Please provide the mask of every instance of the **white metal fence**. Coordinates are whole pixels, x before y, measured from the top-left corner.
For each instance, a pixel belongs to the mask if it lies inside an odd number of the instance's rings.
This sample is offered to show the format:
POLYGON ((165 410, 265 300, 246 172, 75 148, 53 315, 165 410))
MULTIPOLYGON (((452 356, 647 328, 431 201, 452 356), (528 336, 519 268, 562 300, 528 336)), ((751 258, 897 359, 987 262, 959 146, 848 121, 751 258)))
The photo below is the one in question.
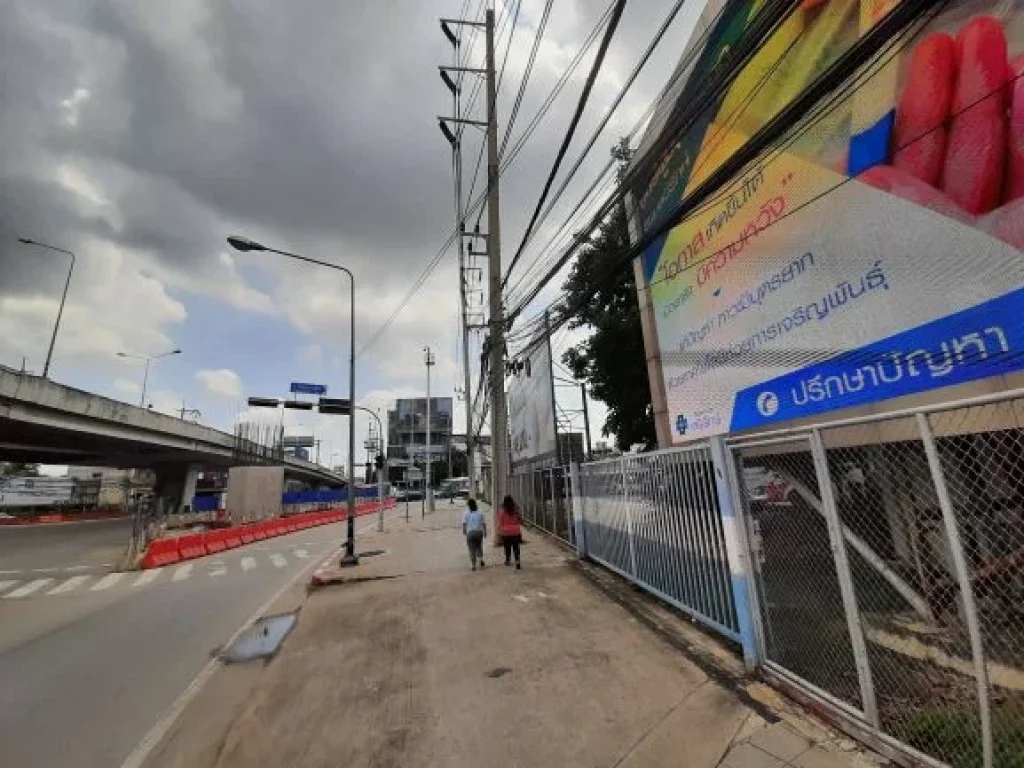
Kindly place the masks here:
POLYGON ((572 521, 570 479, 570 467, 554 467, 533 470, 511 475, 509 479, 509 492, 519 505, 524 519, 527 523, 548 533, 571 545, 576 545, 572 521))
POLYGON ((564 467, 531 471, 510 476, 510 486, 527 522, 585 550, 587 555, 733 640, 740 640, 710 450, 706 445, 623 457, 579 465, 577 506, 584 542, 575 542, 570 470, 564 467))

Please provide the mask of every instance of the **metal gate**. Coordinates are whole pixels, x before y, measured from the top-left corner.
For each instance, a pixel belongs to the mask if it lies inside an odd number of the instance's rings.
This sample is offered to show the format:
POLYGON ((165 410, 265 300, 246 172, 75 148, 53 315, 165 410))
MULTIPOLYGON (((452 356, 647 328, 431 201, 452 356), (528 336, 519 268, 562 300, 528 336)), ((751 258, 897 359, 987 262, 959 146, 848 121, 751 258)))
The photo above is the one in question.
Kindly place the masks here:
POLYGON ((1024 765, 1024 409, 1024 401, 990 397, 729 441, 734 487, 745 516, 755 596, 754 623, 764 669, 778 681, 825 706, 884 751, 910 757, 922 764, 982 767, 1024 765))

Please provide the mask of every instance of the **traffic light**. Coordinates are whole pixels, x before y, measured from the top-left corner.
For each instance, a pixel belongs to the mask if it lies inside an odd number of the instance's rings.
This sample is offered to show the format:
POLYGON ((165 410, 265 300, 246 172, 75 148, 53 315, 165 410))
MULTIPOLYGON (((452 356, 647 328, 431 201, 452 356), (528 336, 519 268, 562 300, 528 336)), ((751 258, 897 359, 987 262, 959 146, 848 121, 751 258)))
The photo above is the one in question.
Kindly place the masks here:
POLYGON ((383 469, 384 465, 384 458, 382 454, 378 454, 375 459, 375 466, 378 470, 383 469))

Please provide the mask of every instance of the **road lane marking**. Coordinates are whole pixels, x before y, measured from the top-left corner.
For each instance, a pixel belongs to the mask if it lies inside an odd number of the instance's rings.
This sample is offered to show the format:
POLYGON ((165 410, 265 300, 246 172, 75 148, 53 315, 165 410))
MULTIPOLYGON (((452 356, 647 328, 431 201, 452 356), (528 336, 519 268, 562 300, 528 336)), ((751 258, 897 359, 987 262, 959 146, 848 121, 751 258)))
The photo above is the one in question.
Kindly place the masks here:
POLYGON ((41 589, 54 581, 54 578, 44 578, 31 581, 23 586, 3 596, 5 599, 26 597, 41 589))
POLYGON ((0 593, 12 586, 20 582, 17 580, 0 580, 0 593))
POLYGON ((46 593, 48 595, 54 595, 67 593, 75 589, 88 581, 92 577, 84 575, 80 575, 69 578, 46 593))
POLYGON ((299 548, 294 550, 295 556, 302 559, 309 557, 309 551, 303 548, 299 548))
POLYGON ((257 564, 255 558, 247 556, 242 558, 241 565, 243 572, 255 568, 257 564))
POLYGON ((212 577, 216 577, 223 576, 226 572, 226 565, 222 562, 216 562, 211 564, 211 569, 208 574, 212 577))
POLYGON ((172 581, 177 582, 189 578, 194 565, 190 563, 178 567, 172 575, 172 581))
POLYGON ((160 566, 156 568, 148 569, 143 571, 132 584, 132 587, 141 587, 155 580, 159 574, 163 570, 160 566))
POLYGON ((106 590, 117 583, 124 578, 124 573, 117 572, 109 574, 101 579, 91 587, 90 591, 94 592, 106 590))
POLYGON ((68 567, 64 569, 68 571, 83 570, 88 570, 94 567, 93 566, 87 565, 76 565, 68 567))
POLYGON ((33 573, 51 573, 56 572, 62 570, 61 568, 57 567, 51 567, 49 568, 41 568, 33 569, 33 573))
POLYGON ((278 553, 274 553, 269 556, 271 561, 277 568, 286 567, 287 565, 287 561, 284 556, 278 553))

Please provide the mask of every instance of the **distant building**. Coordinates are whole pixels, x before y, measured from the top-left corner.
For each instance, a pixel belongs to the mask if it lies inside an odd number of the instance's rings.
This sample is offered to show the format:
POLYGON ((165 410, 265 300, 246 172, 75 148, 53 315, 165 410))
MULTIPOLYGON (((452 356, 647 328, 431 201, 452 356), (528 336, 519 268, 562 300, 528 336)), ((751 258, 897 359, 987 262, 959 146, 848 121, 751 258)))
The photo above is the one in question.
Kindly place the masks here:
MULTIPOLYGON (((426 398, 397 399, 394 410, 389 410, 387 419, 388 429, 387 452, 389 471, 389 480, 415 483, 422 480, 427 458, 427 422, 426 418, 427 404, 426 398)), ((452 422, 453 398, 430 398, 430 459, 434 462, 447 460, 452 442, 452 422)))
POLYGON ((126 503, 126 495, 129 502, 140 495, 152 490, 155 483, 155 475, 151 469, 125 469, 89 466, 68 466, 67 477, 76 481, 76 503, 92 506, 105 507, 123 507, 126 503))

